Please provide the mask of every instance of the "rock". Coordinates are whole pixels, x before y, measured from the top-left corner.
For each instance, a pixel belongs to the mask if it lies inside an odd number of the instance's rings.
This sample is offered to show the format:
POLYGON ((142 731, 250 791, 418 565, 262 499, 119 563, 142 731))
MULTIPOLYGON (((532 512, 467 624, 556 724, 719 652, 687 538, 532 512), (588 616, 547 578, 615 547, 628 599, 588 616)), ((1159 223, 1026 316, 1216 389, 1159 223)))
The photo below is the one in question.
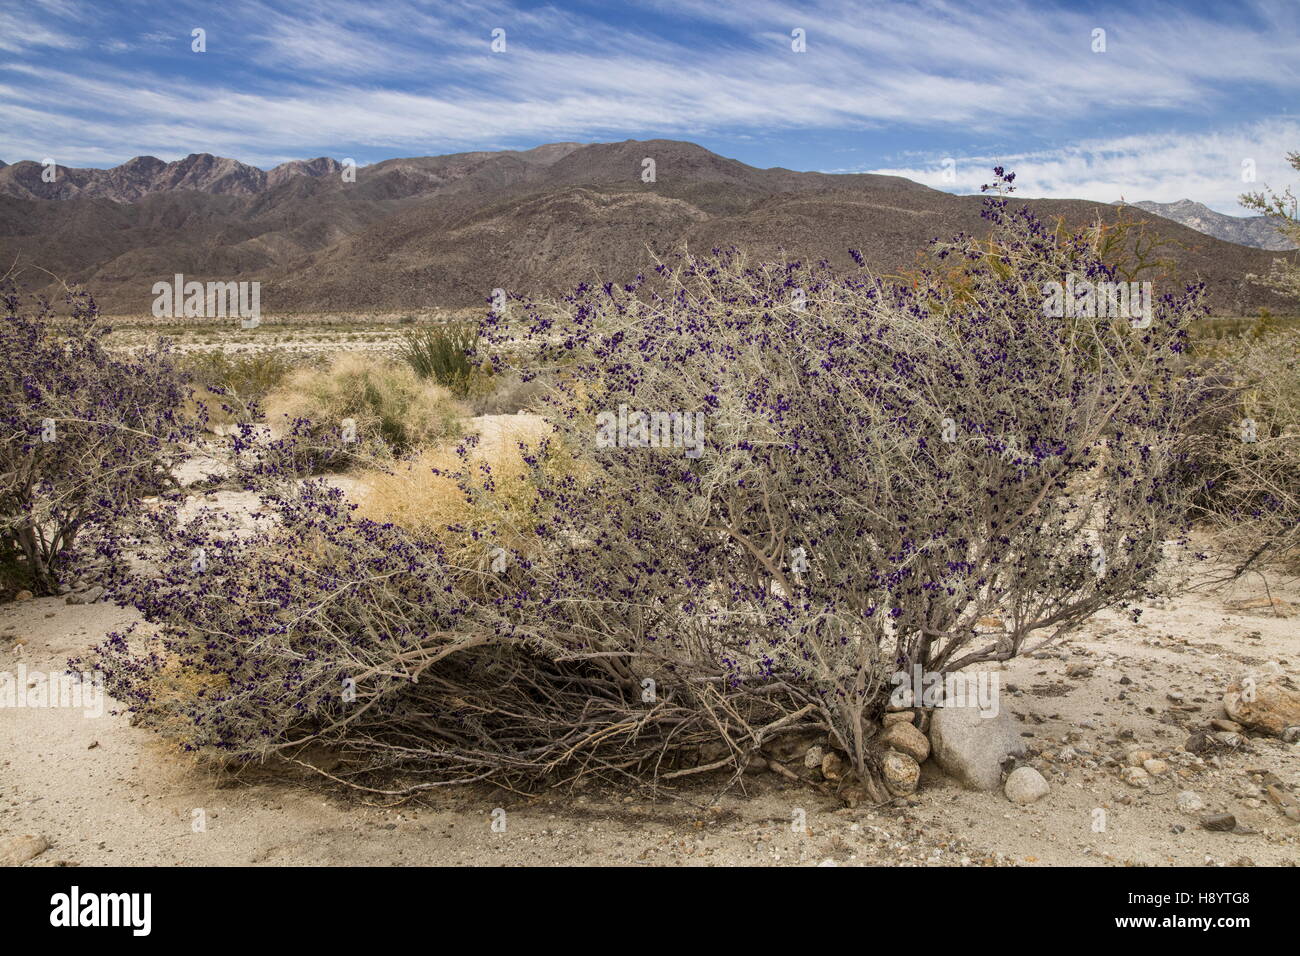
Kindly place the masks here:
POLYGON ((886 753, 882 761, 882 773, 885 784, 890 793, 896 796, 905 796, 914 792, 919 780, 920 766, 914 759, 906 754, 891 750, 886 753))
POLYGON ((43 836, 22 835, 0 843, 0 866, 18 866, 35 858, 51 847, 48 839, 43 836))
POLYGON ((1212 831, 1225 832, 1231 832, 1235 830, 1237 826, 1236 818, 1231 814, 1225 813, 1208 815, 1204 817, 1200 821, 1202 828, 1212 831))
POLYGON ((1168 765, 1165 761, 1158 759, 1149 759, 1144 761, 1142 767, 1150 776, 1158 776, 1165 773, 1168 769, 1168 765))
POLYGON ((1121 776, 1125 783, 1131 786, 1138 788, 1144 787, 1150 782, 1150 775, 1141 767, 1130 767, 1123 768, 1121 776))
POLYGON ((1066 676, 1072 678, 1085 678, 1091 675, 1093 669, 1089 664, 1077 663, 1067 667, 1066 676))
POLYGON ((1300 803, 1292 796, 1283 789, 1280 782, 1267 784, 1265 790, 1267 796, 1283 813, 1288 819, 1294 822, 1300 822, 1300 803))
POLYGON ((1128 766, 1133 767, 1142 767, 1147 761, 1155 758, 1155 754, 1148 750, 1138 748, 1129 751, 1126 755, 1125 761, 1128 766))
POLYGON ((69 594, 65 600, 67 604, 72 605, 91 604, 97 602, 104 592, 103 587, 98 585, 80 593, 69 594))
POLYGON ((1300 725, 1300 693, 1288 686, 1285 678, 1279 675, 1264 678, 1247 678, 1231 683, 1225 693, 1223 704, 1229 718, 1246 727, 1274 736, 1281 736, 1288 727, 1300 725))
POLYGON ((894 712, 884 714, 883 719, 883 726, 887 729, 895 724, 901 723, 914 724, 915 718, 914 712, 910 710, 894 712))
POLYGON ((1287 743, 1294 743, 1300 740, 1300 725, 1286 727, 1280 736, 1283 741, 1287 743))
POLYGON ((838 781, 843 777, 846 766, 845 762, 838 753, 831 751, 824 755, 821 765, 821 771, 824 778, 829 781, 838 781))
POLYGON ((819 745, 812 745, 806 752, 804 756, 804 766, 809 769, 819 769, 821 766, 825 757, 825 749, 819 745))
POLYGON ((1242 725, 1234 721, 1218 718, 1213 718, 1210 723, 1215 730, 1234 733, 1239 733, 1244 729, 1242 725))
POLYGON ((14 598, 15 602, 22 602, 32 600, 34 596, 32 592, 29 590, 24 589, 17 592, 14 598))
POLYGON ((1024 805, 1033 803, 1047 795, 1050 788, 1046 780, 1038 770, 1027 766, 1016 768, 1008 777, 1004 789, 1005 796, 1013 803, 1024 805))
POLYGON ((1180 812, 1187 814, 1195 814, 1203 810, 1205 805, 1203 800, 1200 795, 1193 791, 1181 791, 1177 798, 1177 806, 1180 812))
POLYGON ((880 739, 881 746, 904 753, 913 758, 918 764, 924 762, 930 754, 930 742, 925 735, 909 723, 896 723, 886 728, 880 739))
POLYGON ((930 732, 931 756, 942 769, 965 787, 978 790, 995 790, 1001 785, 1002 766, 1009 756, 1023 754, 1025 745, 1014 719, 1007 710, 999 710, 995 716, 987 716, 978 707, 936 707, 932 713, 930 732))
POLYGON ((1189 736, 1184 744, 1184 749, 1189 753, 1196 754, 1205 750, 1208 746, 1208 738, 1206 734, 1198 732, 1189 736))

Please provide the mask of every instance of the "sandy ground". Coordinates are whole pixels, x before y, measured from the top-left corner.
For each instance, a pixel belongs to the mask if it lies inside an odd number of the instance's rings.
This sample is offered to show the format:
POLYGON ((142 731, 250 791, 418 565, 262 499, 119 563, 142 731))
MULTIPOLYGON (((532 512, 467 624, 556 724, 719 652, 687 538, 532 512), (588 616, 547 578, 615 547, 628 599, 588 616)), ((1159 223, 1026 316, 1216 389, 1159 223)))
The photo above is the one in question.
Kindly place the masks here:
MULTIPOLYGON (((1274 665, 1294 677, 1300 674, 1300 617, 1277 617, 1269 608, 1233 609, 1224 602, 1262 595, 1258 583, 1226 595, 1192 595, 1167 608, 1151 607, 1138 625, 1116 617, 1096 620, 1052 656, 1014 660, 1002 672, 1003 701, 1022 723, 1034 765, 1051 781, 1051 794, 1031 807, 1014 806, 1001 794, 963 791, 927 763, 913 804, 852 810, 767 772, 743 777, 743 787, 721 796, 703 786, 680 801, 657 802, 610 791, 553 792, 530 799, 498 791, 447 792, 416 806, 373 807, 303 776, 261 768, 237 778, 212 776, 122 715, 89 716, 74 708, 0 708, 0 843, 26 833, 47 839, 51 847, 26 865, 675 864, 843 865, 1286 864, 1300 863, 1300 824, 1287 820, 1263 795, 1247 771, 1269 769, 1293 787, 1300 783, 1300 745, 1254 736, 1247 749, 1199 766, 1179 749, 1188 734, 1221 715, 1221 693, 1232 675, 1274 665), (1171 770, 1147 789, 1133 789, 1100 760, 1107 755, 1119 758, 1135 743, 1168 760, 1171 770), (1180 790, 1195 790, 1211 811, 1231 811, 1253 834, 1209 832, 1175 805, 1180 790), (505 832, 493 831, 493 810, 504 810, 505 832), (1090 676, 1065 676, 1080 664, 1091 665, 1090 676), (1105 811, 1105 831, 1094 831, 1098 807, 1105 811)), ((71 605, 49 597, 0 606, 0 671, 51 672, 133 618, 133 612, 107 604, 71 605)), ((1300 607, 1295 587, 1272 593, 1300 607)))

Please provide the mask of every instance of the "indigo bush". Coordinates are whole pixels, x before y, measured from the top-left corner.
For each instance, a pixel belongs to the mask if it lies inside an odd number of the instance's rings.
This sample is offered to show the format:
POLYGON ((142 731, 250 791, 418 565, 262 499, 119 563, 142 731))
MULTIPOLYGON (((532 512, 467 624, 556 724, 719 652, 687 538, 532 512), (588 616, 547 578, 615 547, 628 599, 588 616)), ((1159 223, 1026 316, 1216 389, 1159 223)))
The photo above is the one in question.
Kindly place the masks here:
POLYGON ((825 263, 751 263, 734 250, 682 257, 624 285, 581 286, 559 304, 537 305, 518 298, 485 317, 480 330, 499 371, 547 382, 537 406, 552 430, 538 442, 518 444, 524 468, 498 472, 467 438, 436 473, 456 488, 475 518, 432 531, 358 516, 339 491, 259 474, 268 509, 250 528, 215 509, 183 523, 158 515, 158 539, 122 595, 140 607, 156 635, 115 635, 97 653, 114 695, 187 747, 252 759, 326 741, 345 755, 344 780, 390 794, 485 779, 521 788, 593 775, 661 784, 716 767, 738 774, 753 750, 776 735, 814 728, 830 734, 871 796, 882 796, 874 737, 896 671, 948 672, 1004 660, 1058 638, 1096 612, 1148 594, 1167 548, 1184 536, 1189 493, 1186 425, 1197 404, 1184 357, 1187 323, 1202 312, 1199 287, 1158 296, 1149 328, 1116 319, 1052 318, 1044 311, 1044 283, 1116 278, 1116 266, 1101 259, 1095 234, 1063 235, 998 197, 986 202, 992 237, 935 243, 936 268, 900 286, 863 271, 839 275, 825 263), (527 493, 499 494, 502 482, 521 483, 527 493))
POLYGON ((57 320, 44 301, 26 312, 12 283, 0 287, 4 319, 0 326, 0 536, 5 540, 0 552, 18 556, 38 594, 55 594, 77 551, 115 558, 148 504, 145 499, 175 490, 172 470, 194 438, 196 425, 182 414, 190 390, 169 346, 161 342, 130 356, 111 353, 104 344, 109 330, 99 319, 94 300, 85 293, 70 294, 71 320, 57 320))

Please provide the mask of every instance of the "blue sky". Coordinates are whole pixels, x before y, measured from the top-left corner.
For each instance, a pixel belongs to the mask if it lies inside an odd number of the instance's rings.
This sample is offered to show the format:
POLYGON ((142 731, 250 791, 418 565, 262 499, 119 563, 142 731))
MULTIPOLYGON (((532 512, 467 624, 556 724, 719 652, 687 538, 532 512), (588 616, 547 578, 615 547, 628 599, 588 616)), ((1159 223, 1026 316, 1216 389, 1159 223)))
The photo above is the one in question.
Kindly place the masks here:
POLYGON ((142 153, 172 159, 207 151, 262 166, 323 155, 364 164, 391 157, 532 146, 547 142, 682 138, 759 167, 896 173, 954 192, 973 192, 999 161, 1017 170, 1022 195, 1115 200, 1194 198, 1238 216, 1237 195, 1246 189, 1292 182, 1283 154, 1300 148, 1300 6, 1297 0, 1206 2, 814 2, 700 0, 674 3, 388 2, 377 0, 134 2, 127 0, 0 0, 0 160, 51 159, 68 166, 111 166, 142 153), (206 30, 206 52, 192 51, 194 28, 206 30), (492 32, 505 30, 505 51, 492 52, 492 32), (793 30, 804 30, 806 51, 792 50, 793 30), (1246 162, 1254 162, 1256 183, 1242 182, 1246 162), (1096 30, 1105 30, 1105 51, 1094 52, 1096 30))

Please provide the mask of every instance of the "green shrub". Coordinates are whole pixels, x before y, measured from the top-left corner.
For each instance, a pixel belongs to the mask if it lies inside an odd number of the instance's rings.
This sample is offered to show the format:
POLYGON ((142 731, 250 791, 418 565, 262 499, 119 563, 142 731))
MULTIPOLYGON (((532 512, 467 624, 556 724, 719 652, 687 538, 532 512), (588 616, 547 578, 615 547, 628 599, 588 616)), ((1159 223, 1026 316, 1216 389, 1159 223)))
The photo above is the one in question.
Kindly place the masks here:
POLYGON ((474 393, 486 390, 483 380, 489 373, 479 368, 474 362, 473 353, 477 346, 479 335, 477 326, 471 323, 455 323, 446 325, 431 326, 409 331, 404 336, 401 357, 421 378, 430 379, 451 390, 457 397, 465 398, 474 393))

